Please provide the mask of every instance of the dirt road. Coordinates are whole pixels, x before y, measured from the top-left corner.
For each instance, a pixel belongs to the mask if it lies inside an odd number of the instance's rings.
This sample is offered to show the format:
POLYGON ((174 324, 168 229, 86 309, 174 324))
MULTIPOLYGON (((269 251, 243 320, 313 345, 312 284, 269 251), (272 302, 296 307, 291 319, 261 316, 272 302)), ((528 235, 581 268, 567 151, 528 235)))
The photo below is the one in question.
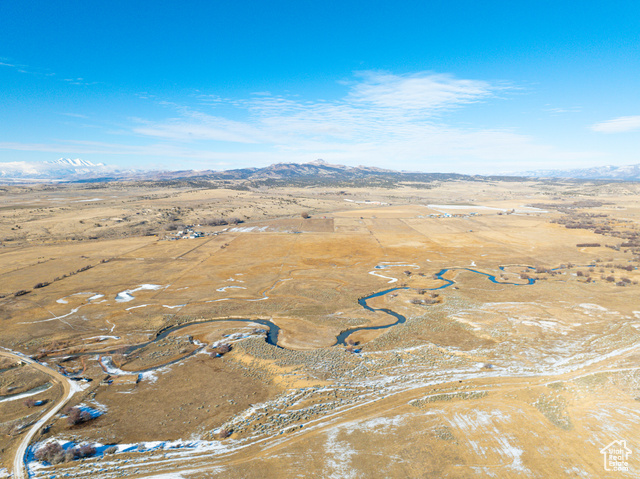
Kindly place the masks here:
POLYGON ((47 413, 30 428, 20 444, 16 452, 13 463, 13 477, 16 479, 25 479, 29 476, 26 471, 25 461, 25 457, 28 446, 35 435, 47 422, 65 406, 77 390, 69 379, 58 372, 26 356, 5 350, 0 350, 0 355, 22 361, 50 376, 55 380, 61 383, 63 387, 63 395, 60 401, 55 404, 47 413))

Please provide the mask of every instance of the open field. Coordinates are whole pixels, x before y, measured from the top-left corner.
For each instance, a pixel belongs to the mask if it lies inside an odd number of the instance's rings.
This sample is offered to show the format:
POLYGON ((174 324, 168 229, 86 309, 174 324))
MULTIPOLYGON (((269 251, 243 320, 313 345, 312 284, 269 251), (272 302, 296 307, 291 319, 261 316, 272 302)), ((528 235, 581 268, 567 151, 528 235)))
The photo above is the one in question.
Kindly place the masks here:
POLYGON ((76 391, 67 404, 88 410, 93 417, 71 425, 64 409, 36 431, 31 444, 55 441, 69 445, 97 444, 92 458, 43 464, 28 452, 31 477, 149 477, 172 473, 184 478, 239 477, 637 477, 639 473, 640 401, 640 184, 457 181, 398 186, 394 188, 328 188, 214 189, 125 184, 4 187, 0 212, 0 348, 34 357, 62 379, 10 355, 0 356, 0 472, 13 470, 16 453, 33 425, 64 398, 70 377, 76 391), (631 450, 627 471, 604 472, 601 449, 614 440, 625 440, 631 450), (25 403, 26 398, 47 401, 40 407, 25 403))

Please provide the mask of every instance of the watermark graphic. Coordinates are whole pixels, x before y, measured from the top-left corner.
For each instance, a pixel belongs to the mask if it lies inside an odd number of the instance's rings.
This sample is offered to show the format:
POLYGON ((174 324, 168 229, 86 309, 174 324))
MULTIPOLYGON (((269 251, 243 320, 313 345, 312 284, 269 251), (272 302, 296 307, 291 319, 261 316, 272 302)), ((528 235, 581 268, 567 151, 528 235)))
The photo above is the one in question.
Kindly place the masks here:
POLYGON ((603 454, 604 460, 604 467, 605 471, 629 471, 628 460, 628 456, 633 452, 626 446, 626 440, 615 440, 599 451, 603 454))

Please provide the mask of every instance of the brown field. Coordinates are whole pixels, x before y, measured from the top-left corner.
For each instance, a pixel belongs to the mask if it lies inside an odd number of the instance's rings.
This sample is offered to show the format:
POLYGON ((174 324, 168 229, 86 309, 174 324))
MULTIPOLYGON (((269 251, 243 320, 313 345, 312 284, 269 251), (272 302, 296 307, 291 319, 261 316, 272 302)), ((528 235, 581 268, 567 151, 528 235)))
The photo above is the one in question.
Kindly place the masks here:
POLYGON ((279 188, 252 191, 158 187, 134 184, 3 187, 0 219, 0 469, 12 470, 15 452, 30 427, 64 396, 61 380, 8 353, 23 353, 72 378, 77 391, 67 405, 85 407, 102 415, 83 424, 69 425, 63 409, 36 433, 33 443, 52 440, 121 446, 118 453, 31 469, 31 478, 69 473, 79 477, 287 478, 300 477, 638 477, 640 470, 640 365, 640 184, 453 181, 435 183, 427 189, 401 185, 393 189, 279 188), (629 471, 605 472, 600 449, 615 440, 627 440, 629 471), (384 329, 359 329, 347 337, 351 345, 336 344, 337 335, 349 329, 393 325, 397 319, 380 308, 403 316, 407 321, 384 329), (12 397, 48 383, 50 387, 25 397, 48 402, 41 407, 31 407, 12 397), (266 341, 269 327, 267 321, 279 328, 276 346, 266 341), (210 226, 215 218, 238 218, 242 223, 210 226), (188 228, 203 235, 192 239, 175 239, 188 228), (393 288, 398 289, 367 300, 368 311, 357 300, 393 288), (223 343, 231 348, 216 357, 223 343))

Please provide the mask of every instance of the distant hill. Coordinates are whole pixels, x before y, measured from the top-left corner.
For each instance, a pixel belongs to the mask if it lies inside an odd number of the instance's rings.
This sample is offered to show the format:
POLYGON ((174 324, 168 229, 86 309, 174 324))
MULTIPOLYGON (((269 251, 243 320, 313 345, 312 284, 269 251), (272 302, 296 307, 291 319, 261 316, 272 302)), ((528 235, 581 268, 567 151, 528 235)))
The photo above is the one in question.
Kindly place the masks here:
POLYGON ((275 184, 296 183, 301 184, 354 182, 362 184, 373 182, 379 184, 394 182, 427 182, 458 179, 474 180, 499 179, 514 181, 522 181, 526 178, 553 178, 590 180, 598 179, 607 180, 640 181, 640 164, 624 166, 610 166, 565 170, 536 170, 500 175, 485 176, 450 173, 432 173, 400 171, 364 166, 350 166, 331 164, 321 160, 304 163, 279 163, 264 167, 244 168, 220 171, 212 170, 181 170, 177 171, 122 169, 116 167, 81 159, 61 158, 55 161, 35 162, 8 162, 0 163, 0 183, 89 182, 97 182, 127 180, 152 181, 187 180, 191 182, 202 181, 246 180, 254 184, 275 184))
POLYGON ((308 176, 334 178, 346 178, 362 177, 376 175, 397 175, 401 172, 381 168, 360 166, 354 167, 330 164, 322 160, 317 160, 312 162, 300 164, 296 163, 280 163, 261 168, 248 168, 206 173, 207 172, 200 172, 200 176, 206 176, 217 179, 265 179, 270 178, 277 179, 296 178, 308 176))
MULTIPOLYGON (((312 162, 300 164, 296 163, 280 163, 261 168, 249 168, 220 171, 202 171, 192 174, 181 176, 173 176, 176 178, 196 180, 246 180, 249 186, 279 186, 286 185, 307 186, 321 184, 339 186, 391 186, 401 182, 429 183, 438 180, 444 181, 456 179, 481 180, 486 178, 479 176, 474 176, 452 173, 427 173, 398 171, 374 167, 360 166, 353 167, 349 166, 330 164, 322 160, 317 160, 312 162)), ((517 181, 522 181, 522 179, 513 178, 517 181)), ((178 174, 181 172, 172 172, 178 174)))
POLYGON ((635 165, 617 166, 607 166, 577 169, 559 170, 538 170, 515 173, 518 176, 544 178, 591 179, 630 181, 636 181, 640 180, 640 163, 635 165))
POLYGON ((85 182, 123 180, 229 180, 247 180, 260 183, 269 182, 281 183, 295 180, 321 182, 326 181, 335 183, 369 179, 403 181, 425 181, 471 178, 482 178, 452 173, 434 173, 402 172, 374 167, 360 166, 354 167, 330 164, 322 160, 302 164, 294 163, 280 163, 261 168, 245 168, 221 171, 209 170, 183 170, 179 171, 139 170, 123 170, 100 163, 96 164, 86 160, 62 158, 49 162, 18 162, 0 163, 0 183, 54 182, 85 182))

